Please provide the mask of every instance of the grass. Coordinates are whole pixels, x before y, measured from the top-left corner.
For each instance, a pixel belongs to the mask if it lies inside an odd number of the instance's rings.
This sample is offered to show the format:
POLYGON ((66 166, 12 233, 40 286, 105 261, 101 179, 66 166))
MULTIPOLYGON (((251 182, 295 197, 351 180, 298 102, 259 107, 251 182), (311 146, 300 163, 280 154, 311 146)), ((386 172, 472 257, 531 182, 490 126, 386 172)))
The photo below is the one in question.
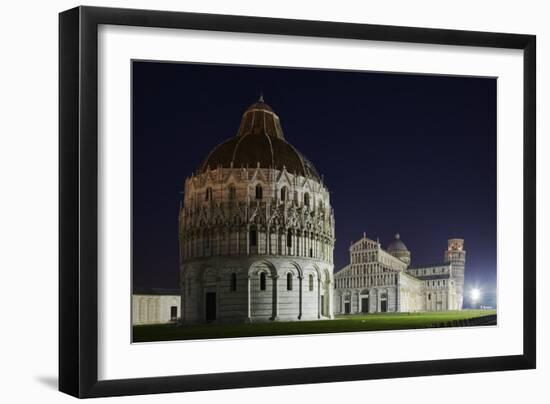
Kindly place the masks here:
POLYGON ((454 320, 468 319, 497 313, 495 310, 464 310, 462 311, 428 312, 418 313, 393 313, 358 315, 339 316, 332 320, 258 323, 246 324, 203 324, 179 326, 171 324, 155 325, 141 325, 133 327, 133 336, 134 342, 142 342, 180 340, 226 338, 242 337, 328 333, 343 332, 371 331, 410 329, 425 328, 429 326, 454 320))

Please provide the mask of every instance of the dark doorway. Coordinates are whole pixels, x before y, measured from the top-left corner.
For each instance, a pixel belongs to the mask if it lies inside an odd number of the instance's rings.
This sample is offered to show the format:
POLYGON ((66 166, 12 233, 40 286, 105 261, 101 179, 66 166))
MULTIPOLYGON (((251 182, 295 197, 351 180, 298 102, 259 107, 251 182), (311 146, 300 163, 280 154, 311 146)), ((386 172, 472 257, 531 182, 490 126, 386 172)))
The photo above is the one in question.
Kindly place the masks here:
POLYGON ((351 312, 351 303, 349 302, 345 302, 345 314, 350 314, 351 312))
POLYGON ((215 320, 216 318, 216 293, 214 292, 208 292, 205 296, 205 314, 206 322, 211 322, 215 320))
POLYGON ((382 300, 381 303, 381 312, 387 312, 387 300, 382 300))
POLYGON ((170 311, 170 317, 171 321, 176 321, 177 319, 177 306, 171 306, 170 311))
POLYGON ((369 298, 362 298, 361 303, 361 309, 362 313, 368 313, 369 311, 369 298))

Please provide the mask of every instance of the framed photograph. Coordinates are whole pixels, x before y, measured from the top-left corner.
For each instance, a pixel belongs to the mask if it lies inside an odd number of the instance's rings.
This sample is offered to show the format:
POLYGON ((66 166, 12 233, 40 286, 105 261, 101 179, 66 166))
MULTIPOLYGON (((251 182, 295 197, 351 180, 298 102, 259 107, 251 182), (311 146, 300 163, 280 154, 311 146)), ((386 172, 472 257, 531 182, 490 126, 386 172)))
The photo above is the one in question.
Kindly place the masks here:
POLYGON ((60 260, 59 389, 78 398, 480 372, 534 368, 536 363, 535 188, 535 36, 526 35, 158 11, 80 7, 60 13, 60 260))

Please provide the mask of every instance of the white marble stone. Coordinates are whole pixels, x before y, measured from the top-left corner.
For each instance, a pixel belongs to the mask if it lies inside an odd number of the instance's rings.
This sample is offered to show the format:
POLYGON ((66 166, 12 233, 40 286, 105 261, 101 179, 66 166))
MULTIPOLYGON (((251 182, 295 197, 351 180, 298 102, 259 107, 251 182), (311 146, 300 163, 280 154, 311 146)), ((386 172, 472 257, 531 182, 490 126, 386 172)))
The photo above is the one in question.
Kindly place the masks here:
POLYGON ((444 254, 444 263, 432 266, 410 268, 411 254, 397 235, 386 251, 378 241, 371 240, 365 236, 350 246, 350 263, 334 275, 335 287, 334 286, 335 314, 347 314, 385 312, 408 312, 429 311, 462 310, 465 262, 464 239, 448 239, 448 248, 444 254))
POLYGON ((132 295, 132 321, 133 325, 152 324, 160 324, 174 322, 174 323, 178 321, 181 315, 181 304, 179 295, 140 294, 138 293, 132 295))

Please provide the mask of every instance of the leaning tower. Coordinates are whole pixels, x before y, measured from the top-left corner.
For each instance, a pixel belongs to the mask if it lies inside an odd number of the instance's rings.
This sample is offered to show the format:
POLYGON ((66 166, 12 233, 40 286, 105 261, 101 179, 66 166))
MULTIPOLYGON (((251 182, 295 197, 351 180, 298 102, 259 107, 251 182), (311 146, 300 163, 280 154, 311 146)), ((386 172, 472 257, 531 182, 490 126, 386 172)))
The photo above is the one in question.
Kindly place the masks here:
POLYGON ((464 280, 465 262, 466 252, 464 249, 464 239, 448 239, 448 248, 445 252, 445 262, 452 264, 452 273, 455 280, 458 300, 458 309, 462 310, 463 306, 464 288, 464 280))

